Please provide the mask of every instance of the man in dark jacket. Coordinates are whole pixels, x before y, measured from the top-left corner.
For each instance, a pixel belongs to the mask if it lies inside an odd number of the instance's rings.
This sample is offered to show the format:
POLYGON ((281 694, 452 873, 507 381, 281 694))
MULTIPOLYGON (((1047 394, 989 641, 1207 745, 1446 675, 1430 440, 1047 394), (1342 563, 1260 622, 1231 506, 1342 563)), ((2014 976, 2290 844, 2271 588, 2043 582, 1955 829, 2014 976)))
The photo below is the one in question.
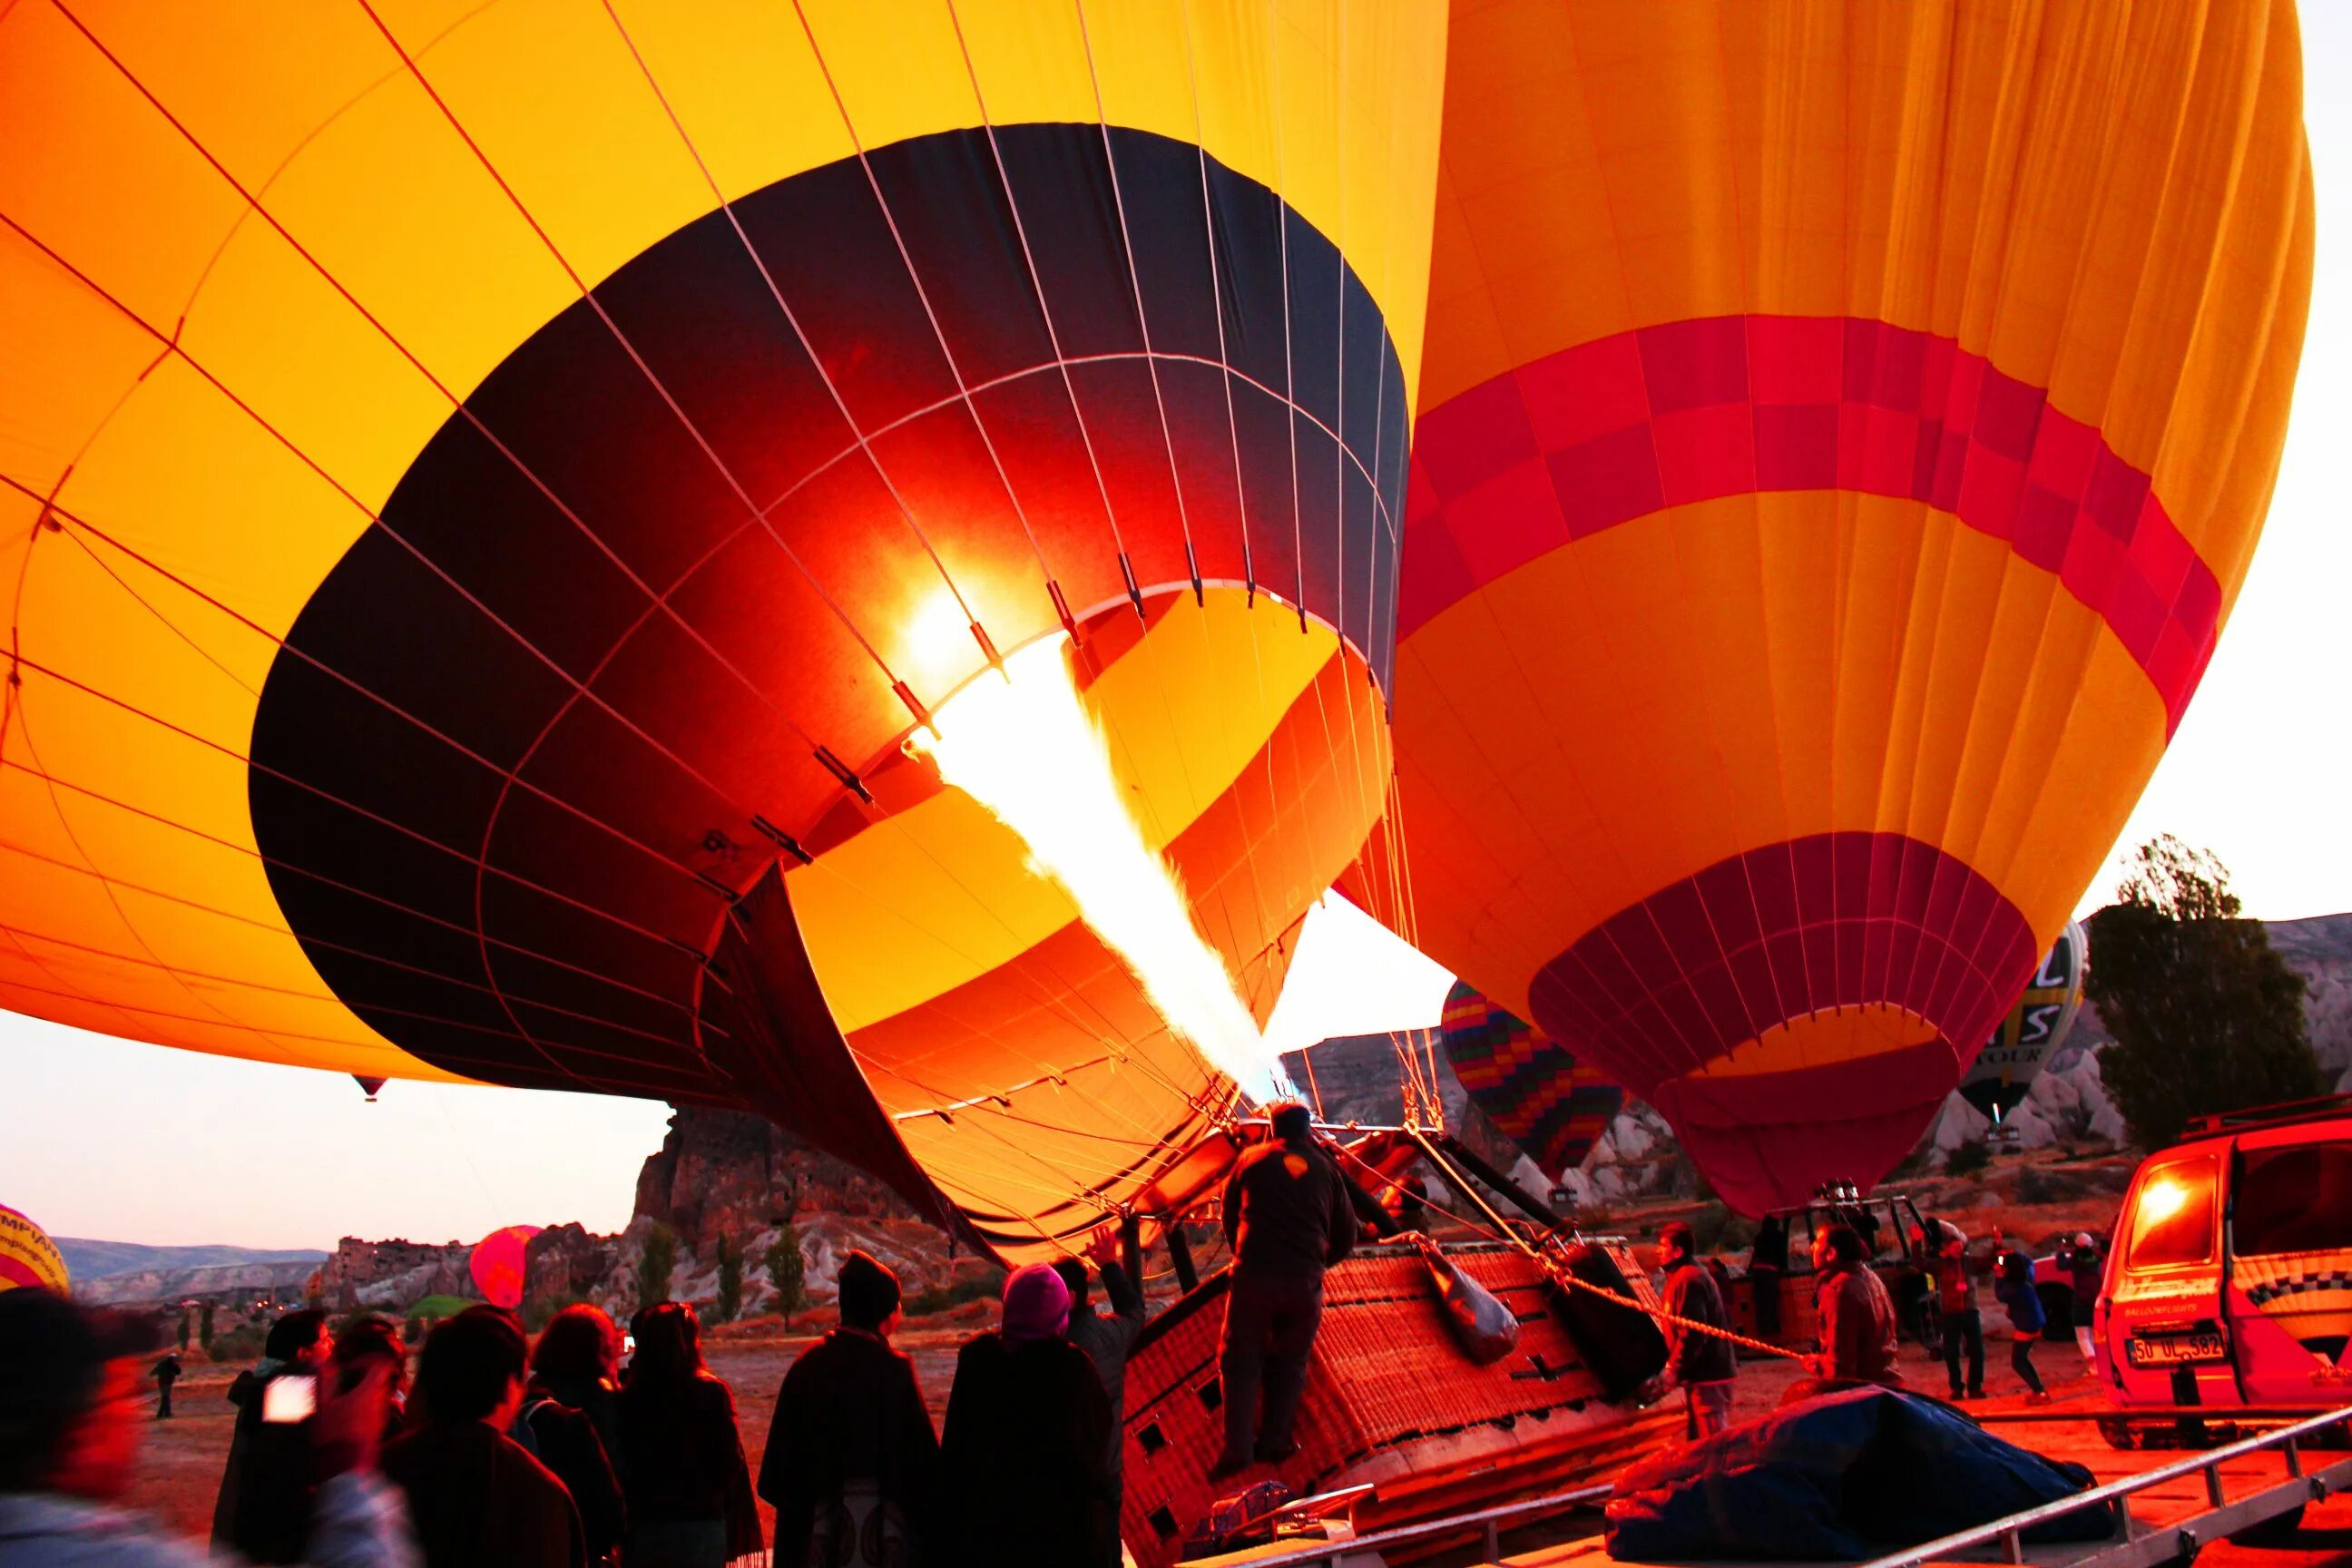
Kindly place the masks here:
POLYGON ((1821 1352, 1815 1359, 1815 1374, 1822 1384, 1814 1393, 1864 1384, 1898 1388, 1903 1382, 1896 1364, 1897 1321, 1890 1296, 1869 1265, 1862 1236, 1848 1226, 1832 1224, 1815 1237, 1812 1254, 1818 1275, 1821 1352))
POLYGON ((1226 1434, 1223 1453, 1209 1475, 1213 1481, 1237 1474, 1255 1462, 1277 1463, 1297 1451, 1291 1431, 1321 1312, 1323 1273, 1350 1252, 1357 1229, 1345 1179, 1314 1136, 1307 1110, 1287 1100, 1270 1107, 1273 1140, 1242 1155, 1224 1190, 1223 1221, 1234 1256, 1220 1359, 1226 1434))
POLYGON ((527 1341, 512 1315, 496 1307, 476 1306, 437 1325, 425 1343, 417 1382, 425 1423, 386 1447, 382 1461, 383 1472, 404 1492, 426 1568, 584 1568, 583 1526, 569 1493, 553 1473, 509 1436, 524 1399, 527 1341))
POLYGON ((900 1320, 901 1289, 891 1271, 862 1251, 851 1252, 836 1277, 841 1326, 799 1355, 782 1383, 758 1479, 758 1493, 776 1509, 775 1561, 782 1565, 816 1562, 858 1563, 889 1557, 887 1536, 895 1531, 903 1557, 919 1562, 941 1554, 937 1534, 940 1447, 910 1361, 888 1343, 900 1320), (823 1536, 822 1550, 812 1550, 812 1536, 823 1536), (878 1552, 866 1553, 868 1536, 878 1552))
POLYGON ((265 1341, 263 1359, 234 1379, 226 1395, 238 1408, 214 1517, 213 1546, 232 1551, 259 1565, 299 1563, 311 1528, 312 1460, 310 1420, 273 1421, 264 1418, 271 1385, 287 1377, 317 1378, 327 1366, 334 1345, 322 1310, 305 1309, 286 1313, 273 1322, 265 1341))
MULTIPOLYGON (((1125 1367, 1129 1353, 1148 1320, 1144 1298, 1118 1258, 1116 1246, 1108 1228, 1097 1235, 1087 1248, 1113 1310, 1106 1316, 1092 1306, 1086 1262, 1076 1258, 1063 1258, 1054 1266, 1071 1295, 1071 1314, 1066 1338, 1088 1356, 1103 1386, 1111 1417, 1107 1458, 1113 1488, 1115 1508, 1123 1487, 1123 1397, 1125 1367)), ((1116 1541, 1111 1542, 1108 1562, 1115 1564, 1122 1559, 1116 1541)))
POLYGON ((172 1395, 173 1385, 183 1374, 182 1362, 176 1352, 166 1350, 152 1369, 150 1375, 157 1386, 158 1402, 155 1413, 155 1419, 172 1418, 172 1395))
POLYGON ((1670 1318, 1662 1324, 1669 1348, 1668 1370, 1685 1393, 1687 1436, 1696 1441, 1728 1428, 1737 1362, 1729 1341, 1687 1325, 1693 1322, 1727 1330, 1728 1319, 1717 1280, 1696 1258, 1693 1228, 1682 1222, 1672 1222, 1660 1232, 1660 1258, 1665 1272, 1662 1306, 1670 1318))

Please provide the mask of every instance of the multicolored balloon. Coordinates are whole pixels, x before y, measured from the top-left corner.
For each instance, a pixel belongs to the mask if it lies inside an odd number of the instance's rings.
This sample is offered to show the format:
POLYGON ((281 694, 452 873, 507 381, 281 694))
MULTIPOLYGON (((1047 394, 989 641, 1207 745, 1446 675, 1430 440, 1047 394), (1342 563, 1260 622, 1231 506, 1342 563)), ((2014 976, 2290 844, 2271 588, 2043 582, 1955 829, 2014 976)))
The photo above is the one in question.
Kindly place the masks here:
POLYGON ((2082 1004, 2088 945, 2086 930, 2080 921, 2070 921, 2035 972, 2015 1006, 2001 1020, 1958 1086, 1961 1096, 1997 1123, 2025 1099, 2044 1062, 2063 1046, 2073 1027, 2082 1004))
POLYGON ((2222 6, 1591 5, 1498 0, 1453 7, 1428 333, 1404 534, 1394 716, 1399 805, 1353 890, 1430 955, 1656 1106, 1719 1193, 1750 1214, 1884 1174, 1915 1144, 2095 876, 2197 686, 2246 570, 2277 470, 2309 300, 2315 225, 2296 16, 2283 0, 2222 6))
POLYGON ((1580 1062, 1547 1035, 1501 1009, 1467 984, 1457 981, 1449 993, 1441 1022, 1441 1040, 1456 1076, 1479 1109, 1554 1181, 1579 1165, 1623 1105, 1624 1090, 1591 1066, 1580 1062))
POLYGON ((541 1226, 508 1226, 488 1235, 473 1247, 469 1260, 469 1276, 482 1300, 511 1310, 520 1307, 526 1276, 526 1247, 530 1239, 541 1232, 541 1226))
POLYGON ((69 1274, 64 1259, 47 1235, 26 1215, 14 1209, 0 1205, 0 1290, 26 1287, 39 1287, 63 1293, 70 1289, 69 1274))

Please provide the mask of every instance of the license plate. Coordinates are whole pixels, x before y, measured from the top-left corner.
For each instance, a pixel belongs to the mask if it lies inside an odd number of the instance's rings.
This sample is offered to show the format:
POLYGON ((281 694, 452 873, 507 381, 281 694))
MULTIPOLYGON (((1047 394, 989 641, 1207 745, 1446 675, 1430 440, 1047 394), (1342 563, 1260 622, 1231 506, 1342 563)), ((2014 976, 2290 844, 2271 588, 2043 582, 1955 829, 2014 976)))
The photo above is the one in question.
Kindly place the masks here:
POLYGON ((2220 1332, 2200 1332, 2147 1338, 2133 1337, 2127 1343, 2128 1359, 2134 1367, 2155 1367, 2226 1360, 2226 1350, 2220 1332))

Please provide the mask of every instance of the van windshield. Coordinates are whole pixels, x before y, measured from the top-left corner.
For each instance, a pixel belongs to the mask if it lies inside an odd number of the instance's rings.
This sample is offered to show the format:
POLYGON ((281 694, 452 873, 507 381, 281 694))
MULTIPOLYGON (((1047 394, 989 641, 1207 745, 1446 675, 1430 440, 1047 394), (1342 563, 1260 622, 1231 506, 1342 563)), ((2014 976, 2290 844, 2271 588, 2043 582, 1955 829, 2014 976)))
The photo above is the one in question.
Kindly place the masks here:
POLYGON ((2352 1142, 2323 1142, 2245 1152, 2243 1172, 2237 1184, 2233 1213, 2234 1249, 2239 1256, 2251 1257, 2352 1248, 2352 1142))
POLYGON ((2137 1269, 2198 1264, 2212 1258, 2217 1166, 2214 1155, 2207 1154, 2174 1162, 2151 1170, 2141 1183, 2131 1216, 2126 1268, 2137 1269))

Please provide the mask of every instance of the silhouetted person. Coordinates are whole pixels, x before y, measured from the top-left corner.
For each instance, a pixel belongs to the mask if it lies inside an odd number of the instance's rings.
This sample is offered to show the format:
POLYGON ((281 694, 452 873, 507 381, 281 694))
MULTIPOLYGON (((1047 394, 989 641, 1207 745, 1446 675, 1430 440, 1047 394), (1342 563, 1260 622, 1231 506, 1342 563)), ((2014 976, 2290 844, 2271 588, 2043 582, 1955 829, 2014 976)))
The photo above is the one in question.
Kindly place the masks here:
POLYGON ((970 1340, 960 1353, 941 1442, 949 1514, 943 1531, 957 1562, 971 1568, 1097 1568, 1117 1548, 1116 1499, 1106 1458, 1112 1420, 1107 1397, 1088 1356, 1065 1338, 1069 1317, 1069 1290, 1052 1267, 1035 1263, 1015 1271, 1006 1282, 1001 1327, 970 1340))
POLYGON ((1768 1215, 1759 1223, 1752 1247, 1748 1270, 1759 1337, 1775 1339, 1781 1331, 1782 1283, 1788 1264, 1788 1236, 1784 1221, 1779 1215, 1768 1215))
POLYGON ((475 1306, 436 1325, 425 1341, 416 1378, 421 1423, 384 1448, 383 1469, 405 1493, 426 1568, 583 1568, 585 1555, 581 1521, 565 1487, 548 1468, 508 1435, 524 1399, 527 1341, 513 1316, 499 1307, 475 1306))
POLYGON ((1687 1436, 1696 1441, 1728 1428, 1737 1364, 1729 1341, 1685 1325, 1693 1322, 1727 1330, 1728 1317, 1716 1279, 1695 1257, 1694 1234, 1689 1224, 1671 1222, 1660 1232, 1660 1256, 1665 1273, 1661 1306, 1675 1321, 1661 1321, 1668 1345, 1668 1369, 1685 1394, 1687 1436))
POLYGON ((300 1310, 284 1314, 272 1324, 265 1341, 263 1359, 234 1379, 226 1396, 238 1408, 214 1517, 213 1542, 261 1565, 299 1562, 310 1526, 311 1460, 309 1420, 267 1421, 272 1385, 288 1377, 316 1380, 329 1361, 333 1343, 322 1310, 300 1310))
POLYGON ((2060 1257, 2066 1268, 2071 1287, 2071 1321, 2078 1349, 2087 1363, 2095 1360, 2095 1307, 2102 1287, 2105 1260, 2097 1242, 2089 1232, 2077 1232, 2060 1251, 2060 1257))
POLYGON ((1224 1189, 1222 1224, 1234 1254, 1220 1357, 1225 1430, 1223 1450, 1209 1474, 1213 1480, 1233 1476, 1256 1462, 1278 1463, 1297 1451, 1291 1430, 1321 1313, 1323 1272, 1351 1250, 1357 1229, 1345 1179, 1315 1138, 1307 1108, 1289 1100, 1271 1107, 1272 1140, 1243 1154, 1224 1189))
POLYGON ((729 1385, 708 1371, 700 1351, 698 1317, 685 1302, 666 1301, 638 1311, 630 1326, 637 1346, 618 1399, 621 1442, 618 1466, 630 1526, 624 1558, 629 1568, 718 1568, 733 1558, 760 1552, 765 1546, 729 1385))
POLYGON ((2002 1253, 1996 1260, 1994 1293, 2005 1308, 2012 1329, 2011 1367, 2028 1388, 2026 1405, 2046 1405, 2051 1401, 2032 1362, 2032 1352, 2046 1324, 2046 1315, 2032 1273, 2032 1260, 2021 1250, 2012 1248, 2002 1253))
POLYGON ((762 1460, 757 1491, 776 1509, 776 1562, 780 1564, 824 1563, 829 1568, 883 1568, 883 1564, 939 1558, 945 1542, 937 1535, 940 1450, 910 1362, 888 1343, 900 1321, 901 1289, 895 1274, 860 1250, 844 1259, 836 1279, 841 1326, 800 1354, 782 1383, 762 1460))
MULTIPOLYGON (((1085 1260, 1062 1258, 1054 1267, 1071 1294, 1071 1310, 1066 1337, 1088 1356, 1102 1384, 1111 1418, 1106 1455, 1113 1490, 1113 1517, 1117 1519, 1123 1488, 1123 1452, 1124 1379, 1127 1359, 1148 1318, 1143 1295, 1116 1256, 1116 1245, 1108 1230, 1099 1233, 1088 1248, 1112 1310, 1106 1316, 1093 1307, 1085 1260)), ((1120 1554, 1114 1538, 1109 1562, 1117 1563, 1120 1554)))
MULTIPOLYGON (((85 1308, 45 1289, 25 1288, 0 1293, 0 1561, 12 1568, 205 1568, 221 1561, 121 1507, 131 1489, 143 1432, 141 1388, 162 1336, 154 1321, 85 1308)), ((348 1394, 327 1388, 311 1426, 316 1516, 307 1560, 324 1568, 414 1568, 401 1500, 374 1471, 376 1437, 382 1424, 383 1373, 373 1372, 348 1394)))
POLYGON ((550 1323, 533 1350, 524 1402, 509 1435, 541 1461, 568 1489, 581 1519, 588 1561, 595 1565, 614 1560, 625 1537, 626 1518, 623 1496, 604 1436, 587 1405, 601 1405, 617 1437, 614 1378, 620 1352, 619 1331, 601 1309, 583 1303, 563 1309, 550 1323))
POLYGON ((184 1373, 178 1354, 167 1350, 152 1367, 150 1374, 157 1388, 158 1400, 155 1414, 155 1419, 167 1419, 173 1416, 172 1397, 173 1385, 184 1373))

